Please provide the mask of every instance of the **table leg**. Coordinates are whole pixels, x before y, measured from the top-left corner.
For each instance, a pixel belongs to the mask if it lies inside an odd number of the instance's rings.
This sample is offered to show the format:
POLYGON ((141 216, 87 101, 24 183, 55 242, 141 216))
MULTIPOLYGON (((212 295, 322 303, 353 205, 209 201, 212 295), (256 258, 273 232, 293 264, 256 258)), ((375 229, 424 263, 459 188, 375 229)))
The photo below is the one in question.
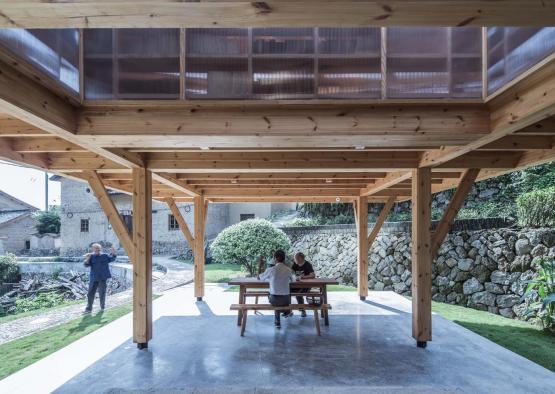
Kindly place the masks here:
MULTIPOLYGON (((242 285, 240 285, 239 296, 239 304, 244 304, 245 302, 245 287, 242 285)), ((238 310, 238 314, 237 325, 241 326, 243 318, 243 313, 241 309, 238 310)))
MULTIPOLYGON (((327 293, 327 287, 325 284, 323 287, 323 302, 324 304, 328 304, 327 293)), ((329 314, 327 309, 324 311, 323 309, 324 315, 324 322, 326 326, 329 326, 329 314)))

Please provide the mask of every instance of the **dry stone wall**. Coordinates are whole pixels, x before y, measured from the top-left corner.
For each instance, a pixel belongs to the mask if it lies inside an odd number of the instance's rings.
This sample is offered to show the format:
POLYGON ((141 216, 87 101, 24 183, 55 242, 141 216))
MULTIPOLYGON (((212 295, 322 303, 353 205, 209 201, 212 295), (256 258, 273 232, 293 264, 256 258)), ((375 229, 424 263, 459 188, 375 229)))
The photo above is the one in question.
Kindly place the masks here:
MULTIPOLYGON (((485 310, 508 317, 523 316, 526 306, 519 301, 526 288, 526 282, 535 276, 535 262, 542 258, 555 258, 555 229, 524 229, 501 228, 497 229, 461 230, 449 234, 439 251, 433 264, 432 289, 433 300, 485 310)), ((320 276, 337 278, 341 283, 356 285, 357 236, 352 229, 327 231, 322 229, 304 231, 285 229, 292 241, 293 251, 303 251, 320 276)), ((391 290, 401 294, 410 295, 411 283, 411 238, 408 224, 403 230, 398 228, 380 233, 369 253, 369 288, 373 290, 391 290)))

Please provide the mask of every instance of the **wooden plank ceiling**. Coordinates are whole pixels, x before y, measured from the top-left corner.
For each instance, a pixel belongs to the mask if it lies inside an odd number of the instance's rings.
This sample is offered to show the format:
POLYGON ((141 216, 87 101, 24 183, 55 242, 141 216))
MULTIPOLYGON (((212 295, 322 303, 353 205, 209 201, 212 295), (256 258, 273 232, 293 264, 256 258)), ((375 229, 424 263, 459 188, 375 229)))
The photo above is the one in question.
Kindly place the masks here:
MULTIPOLYGON (((370 202, 386 202, 391 196, 400 201, 411 197, 411 170, 431 166, 433 192, 455 187, 467 169, 480 169, 479 180, 555 159, 555 58, 553 58, 488 102, 366 102, 334 100, 316 100, 296 102, 194 101, 166 104, 158 102, 116 102, 79 105, 64 99, 12 65, 0 62, 0 157, 78 179, 87 179, 87 171, 97 171, 107 186, 126 192, 131 192, 131 168, 146 167, 153 171, 153 198, 163 200, 170 197, 178 201, 190 201, 200 195, 214 202, 233 201, 352 201, 361 196, 368 196, 370 202)), ((60 2, 43 3, 57 7, 60 2)))

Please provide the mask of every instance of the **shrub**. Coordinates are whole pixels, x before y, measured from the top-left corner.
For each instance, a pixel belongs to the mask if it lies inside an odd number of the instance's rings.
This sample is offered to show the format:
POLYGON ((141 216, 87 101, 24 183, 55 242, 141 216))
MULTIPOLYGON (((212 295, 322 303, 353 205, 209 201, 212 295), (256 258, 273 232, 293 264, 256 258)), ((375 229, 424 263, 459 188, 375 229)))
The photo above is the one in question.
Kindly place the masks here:
POLYGON ((520 225, 527 227, 547 227, 555 225, 555 186, 552 187, 523 194, 517 198, 517 213, 520 225))
POLYGON ((49 211, 43 211, 37 212, 34 216, 37 221, 35 227, 38 233, 42 234, 51 233, 58 234, 60 233, 61 221, 58 209, 52 209, 49 211))
POLYGON ((288 225, 293 226, 303 227, 310 226, 315 226, 319 225, 319 221, 313 218, 295 218, 294 220, 289 223, 288 224, 288 225))
POLYGON ((16 255, 10 253, 6 253, 6 254, 0 257, 0 284, 7 283, 12 283, 17 281, 19 271, 19 267, 17 261, 16 255))
POLYGON ((20 298, 15 301, 15 309, 14 313, 18 313, 27 312, 33 310, 45 308, 50 308, 64 303, 65 300, 62 294, 60 294, 53 292, 47 293, 40 293, 33 297, 24 298, 20 298))
POLYGON ((236 224, 226 228, 218 235, 210 247, 214 259, 220 263, 226 263, 239 264, 245 268, 253 277, 257 268, 257 261, 261 255, 266 258, 271 257, 276 250, 281 249, 287 252, 290 248, 290 242, 286 234, 268 221, 263 219, 251 219, 236 224))
POLYGON ((534 279, 529 281, 523 299, 531 298, 538 300, 529 305, 527 312, 528 316, 537 315, 545 329, 551 329, 555 328, 555 261, 540 260, 539 263, 538 275, 534 279))

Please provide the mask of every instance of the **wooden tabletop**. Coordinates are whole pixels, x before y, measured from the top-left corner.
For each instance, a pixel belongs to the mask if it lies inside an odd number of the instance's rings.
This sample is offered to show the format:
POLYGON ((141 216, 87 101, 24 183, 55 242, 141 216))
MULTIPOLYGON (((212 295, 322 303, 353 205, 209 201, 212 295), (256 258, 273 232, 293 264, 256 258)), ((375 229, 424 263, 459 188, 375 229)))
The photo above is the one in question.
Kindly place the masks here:
MULTIPOLYGON (((329 278, 315 278, 313 279, 304 279, 299 281, 291 282, 290 286, 297 287, 305 287, 327 285, 340 284, 337 280, 329 278)), ((267 286, 270 284, 266 281, 255 278, 234 278, 228 282, 229 285, 262 286, 267 286)))

